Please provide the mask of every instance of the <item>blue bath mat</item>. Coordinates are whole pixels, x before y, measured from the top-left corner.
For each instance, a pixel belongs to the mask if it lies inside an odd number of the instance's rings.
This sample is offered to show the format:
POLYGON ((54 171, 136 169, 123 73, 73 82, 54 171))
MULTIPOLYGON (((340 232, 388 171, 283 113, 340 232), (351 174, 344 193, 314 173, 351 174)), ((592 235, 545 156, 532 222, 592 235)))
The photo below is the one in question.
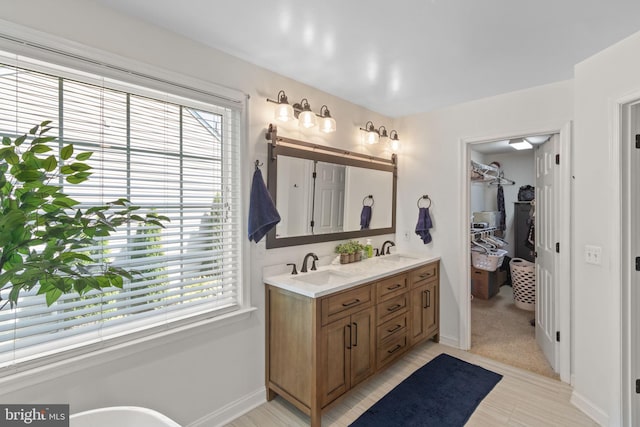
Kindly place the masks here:
POLYGON ((350 427, 432 426, 437 427, 450 426, 463 427, 481 401, 494 387, 503 376, 445 354, 441 354, 417 370, 360 416, 350 427))

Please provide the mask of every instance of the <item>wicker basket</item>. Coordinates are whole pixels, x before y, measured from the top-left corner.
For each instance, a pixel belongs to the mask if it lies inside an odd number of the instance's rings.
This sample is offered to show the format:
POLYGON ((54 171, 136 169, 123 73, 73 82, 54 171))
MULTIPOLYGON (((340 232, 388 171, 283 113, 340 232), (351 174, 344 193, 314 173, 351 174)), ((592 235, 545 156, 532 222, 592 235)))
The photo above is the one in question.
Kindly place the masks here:
POLYGON ((513 258, 510 263, 511 277, 515 304, 518 308, 530 311, 535 311, 535 264, 520 258, 513 258))
POLYGON ((497 249, 495 250, 489 250, 486 252, 480 252, 475 250, 471 250, 472 264, 475 268, 484 270, 489 271, 495 271, 502 263, 507 252, 506 250, 497 249))

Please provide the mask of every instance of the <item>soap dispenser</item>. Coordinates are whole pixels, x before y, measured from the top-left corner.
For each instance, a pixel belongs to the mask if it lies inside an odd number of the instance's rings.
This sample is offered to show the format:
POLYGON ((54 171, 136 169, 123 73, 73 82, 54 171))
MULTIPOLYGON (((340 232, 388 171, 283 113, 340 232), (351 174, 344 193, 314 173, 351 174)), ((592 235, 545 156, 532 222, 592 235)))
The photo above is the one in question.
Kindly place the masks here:
POLYGON ((367 258, 372 258, 373 256, 373 248, 372 244, 371 239, 367 239, 366 242, 365 249, 365 253, 367 258))

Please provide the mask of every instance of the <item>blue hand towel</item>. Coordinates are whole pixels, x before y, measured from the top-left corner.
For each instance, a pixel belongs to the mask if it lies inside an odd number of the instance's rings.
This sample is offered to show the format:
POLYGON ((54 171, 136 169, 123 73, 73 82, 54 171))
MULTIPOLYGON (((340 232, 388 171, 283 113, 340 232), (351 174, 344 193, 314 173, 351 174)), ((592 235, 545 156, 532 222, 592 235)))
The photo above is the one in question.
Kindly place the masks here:
POLYGON ((260 169, 256 169, 253 178, 250 196, 248 227, 248 236, 250 241, 259 242, 276 224, 280 222, 281 218, 277 210, 265 184, 260 169))
POLYGON ((420 236, 424 243, 427 244, 431 242, 432 238, 428 230, 432 227, 432 221, 429 214, 429 208, 424 208, 420 207, 419 210, 418 221, 416 226, 415 233, 420 236))
POLYGON ((361 217, 360 221, 361 229, 369 229, 372 213, 372 207, 369 205, 364 205, 361 212, 361 217))

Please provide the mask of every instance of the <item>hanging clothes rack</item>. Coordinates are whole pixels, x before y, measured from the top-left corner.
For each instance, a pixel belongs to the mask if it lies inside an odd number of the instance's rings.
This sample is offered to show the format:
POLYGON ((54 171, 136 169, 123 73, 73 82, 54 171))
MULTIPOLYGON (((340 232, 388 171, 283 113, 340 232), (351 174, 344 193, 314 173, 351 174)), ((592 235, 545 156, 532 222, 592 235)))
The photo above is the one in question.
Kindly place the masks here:
POLYGON ((515 185, 515 181, 508 179, 504 177, 504 172, 500 171, 498 177, 495 178, 488 182, 488 185, 515 185))

